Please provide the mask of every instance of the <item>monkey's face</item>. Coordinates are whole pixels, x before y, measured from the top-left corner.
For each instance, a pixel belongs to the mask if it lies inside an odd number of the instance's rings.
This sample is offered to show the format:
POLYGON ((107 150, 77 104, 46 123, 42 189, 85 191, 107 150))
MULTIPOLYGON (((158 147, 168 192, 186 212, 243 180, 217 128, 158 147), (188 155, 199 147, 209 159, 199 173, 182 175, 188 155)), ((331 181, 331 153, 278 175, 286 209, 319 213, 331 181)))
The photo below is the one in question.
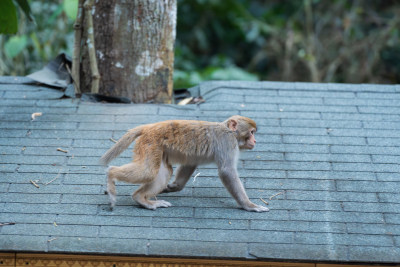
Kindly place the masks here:
POLYGON ((256 142, 255 135, 256 129, 252 128, 250 129, 249 129, 247 133, 242 140, 239 140, 239 148, 242 149, 253 149, 255 146, 256 142))

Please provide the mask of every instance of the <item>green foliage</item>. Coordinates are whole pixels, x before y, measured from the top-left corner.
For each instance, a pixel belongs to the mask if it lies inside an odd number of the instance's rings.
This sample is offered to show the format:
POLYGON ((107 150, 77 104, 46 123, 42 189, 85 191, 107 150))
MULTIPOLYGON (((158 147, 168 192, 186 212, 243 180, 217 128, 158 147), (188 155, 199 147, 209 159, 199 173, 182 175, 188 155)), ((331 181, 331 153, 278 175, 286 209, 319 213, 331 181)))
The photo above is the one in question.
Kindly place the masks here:
POLYGON ((66 14, 70 19, 75 20, 77 15, 78 7, 78 0, 64 0, 63 5, 63 9, 66 14))
POLYGON ((209 60, 210 60, 209 64, 205 64, 204 67, 199 67, 196 63, 196 59, 194 55, 192 55, 190 51, 184 48, 182 51, 178 45, 175 51, 175 61, 176 59, 174 74, 174 88, 187 88, 196 85, 202 81, 213 80, 242 80, 255 81, 259 80, 258 75, 245 71, 244 69, 237 67, 231 59, 222 54, 212 56, 209 60))
POLYGON ((178 89, 181 88, 187 88, 196 85, 202 81, 213 80, 237 80, 256 81, 260 79, 257 76, 257 75, 249 73, 238 67, 232 66, 226 68, 216 67, 211 66, 199 71, 184 71, 177 69, 174 70, 174 88, 178 89))
POLYGON ((30 12, 35 19, 35 23, 28 23, 29 18, 24 12, 20 12, 18 35, 12 36, 0 35, 0 75, 26 75, 40 69, 50 60, 62 52, 72 55, 73 39, 73 27, 74 19, 70 17, 73 12, 73 4, 74 0, 67 0, 68 4, 61 1, 44 1, 32 0, 30 3, 30 12))
MULTIPOLYGON (((219 79, 302 81, 364 83, 400 83, 400 32, 400 2, 394 0, 378 1, 354 1, 340 0, 328 1, 308 0, 286 1, 242 0, 178 0, 177 38, 175 48, 175 63, 174 82, 175 88, 185 88, 195 85, 204 80, 219 79)), ((0 31, 17 31, 11 21, 19 20, 18 38, 0 34, 0 75, 25 75, 39 69, 48 61, 61 52, 72 55, 73 39, 73 24, 77 11, 77 0, 44 1, 30 0, 31 12, 22 6, 26 0, 0 0, 0 31), (28 23, 28 13, 36 18, 36 24, 28 23), (15 4, 20 7, 16 13, 15 4)))
POLYGON ((31 12, 31 9, 29 4, 27 0, 15 0, 15 1, 19 6, 24 13, 27 18, 31 21, 34 22, 34 18, 31 12))
MULTIPOLYGON (((175 66, 188 77, 187 82, 191 84, 190 73, 197 72, 202 79, 211 79, 215 77, 202 74, 211 66, 223 70, 233 65, 264 80, 331 82, 364 83, 400 83, 400 73, 396 66, 396 60, 389 60, 396 57, 400 47, 398 30, 400 25, 400 3, 396 1, 348 1, 344 0, 326 1, 309 0, 297 1, 228 0, 221 1, 202 0, 179 0, 178 5, 178 19, 175 66), (222 56, 230 59, 228 66, 215 59, 222 56)), ((181 83, 183 74, 179 73, 177 80, 181 83)))
POLYGON ((12 59, 22 52, 26 47, 27 43, 27 36, 25 35, 21 35, 23 36, 14 36, 9 39, 8 40, 5 44, 4 47, 4 51, 6 55, 9 59, 12 59))
POLYGON ((14 34, 17 32, 18 26, 16 11, 15 7, 11 0, 1 0, 0 3, 0 33, 10 34, 14 34))
MULTIPOLYGON (((18 27, 18 23, 16 10, 15 5, 14 5, 12 0, 1 0, 0 3, 0 34, 13 34, 17 33, 18 27)), ((30 8, 29 4, 28 4, 27 0, 15 0, 19 7, 24 13, 27 18, 31 21, 34 21, 30 8)))

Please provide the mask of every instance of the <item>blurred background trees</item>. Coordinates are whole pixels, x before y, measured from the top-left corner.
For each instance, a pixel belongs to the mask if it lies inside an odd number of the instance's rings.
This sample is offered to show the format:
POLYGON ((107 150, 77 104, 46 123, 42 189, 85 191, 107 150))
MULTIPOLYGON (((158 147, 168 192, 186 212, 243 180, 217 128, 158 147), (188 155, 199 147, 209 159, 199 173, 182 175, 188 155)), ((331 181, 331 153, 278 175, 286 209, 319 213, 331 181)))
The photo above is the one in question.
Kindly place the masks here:
MULTIPOLYGON (((204 80, 261 80, 362 83, 400 83, 400 2, 393 0, 348 1, 344 0, 323 1, 317 0, 288 1, 278 0, 272 1, 254 0, 178 0, 178 14, 175 56, 174 88, 190 87, 204 80)), ((61 52, 72 55, 73 41, 73 24, 76 13, 77 0, 53 1, 31 0, 30 5, 37 25, 30 24, 23 14, 19 14, 19 26, 18 35, 0 35, 0 75, 25 75, 39 69, 48 61, 61 52)))

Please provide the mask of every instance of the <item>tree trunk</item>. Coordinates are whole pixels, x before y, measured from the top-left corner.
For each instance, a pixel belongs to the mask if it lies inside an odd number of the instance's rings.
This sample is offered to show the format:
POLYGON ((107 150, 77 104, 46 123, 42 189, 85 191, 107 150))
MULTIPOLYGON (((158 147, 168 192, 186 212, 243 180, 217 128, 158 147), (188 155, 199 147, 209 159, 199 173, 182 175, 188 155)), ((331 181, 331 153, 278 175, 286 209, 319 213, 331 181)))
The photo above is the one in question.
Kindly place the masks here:
MULTIPOLYGON (((108 0, 106 1, 96 1, 92 10, 95 39, 94 43, 100 79, 100 86, 99 93, 108 96, 120 96, 129 98, 135 103, 153 102, 160 103, 171 103, 172 93, 173 54, 176 23, 176 0, 155 1, 137 0, 126 1, 120 0, 108 0)), ((87 50, 87 42, 83 44, 81 79, 81 88, 83 92, 90 90, 92 77, 87 50)), ((83 28, 83 40, 87 40, 88 29, 83 28)))

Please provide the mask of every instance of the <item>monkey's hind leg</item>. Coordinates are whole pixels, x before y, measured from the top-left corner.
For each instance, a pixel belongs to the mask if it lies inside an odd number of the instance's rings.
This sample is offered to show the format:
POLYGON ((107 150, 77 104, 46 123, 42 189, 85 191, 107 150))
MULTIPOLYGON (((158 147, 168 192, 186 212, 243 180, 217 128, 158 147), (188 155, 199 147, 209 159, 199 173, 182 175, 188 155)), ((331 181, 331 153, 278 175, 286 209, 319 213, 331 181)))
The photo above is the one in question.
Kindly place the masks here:
POLYGON ((118 181, 135 184, 144 184, 153 181, 157 174, 152 168, 148 168, 142 164, 136 162, 132 162, 121 166, 110 166, 107 171, 107 192, 110 198, 111 210, 115 206, 116 200, 116 193, 115 182, 118 181))
POLYGON ((107 170, 106 174, 107 176, 107 189, 106 193, 108 194, 110 201, 110 207, 112 211, 114 207, 116 202, 116 197, 115 178, 110 177, 109 173, 112 168, 114 168, 114 166, 110 166, 107 170))
POLYGON ((143 184, 132 196, 133 200, 134 200, 138 203, 145 208, 154 210, 160 207, 168 207, 173 206, 169 202, 162 200, 150 200, 150 198, 154 197, 158 194, 165 188, 169 181, 172 175, 173 170, 171 166, 162 160, 159 171, 156 178, 152 181, 148 183, 143 184))

